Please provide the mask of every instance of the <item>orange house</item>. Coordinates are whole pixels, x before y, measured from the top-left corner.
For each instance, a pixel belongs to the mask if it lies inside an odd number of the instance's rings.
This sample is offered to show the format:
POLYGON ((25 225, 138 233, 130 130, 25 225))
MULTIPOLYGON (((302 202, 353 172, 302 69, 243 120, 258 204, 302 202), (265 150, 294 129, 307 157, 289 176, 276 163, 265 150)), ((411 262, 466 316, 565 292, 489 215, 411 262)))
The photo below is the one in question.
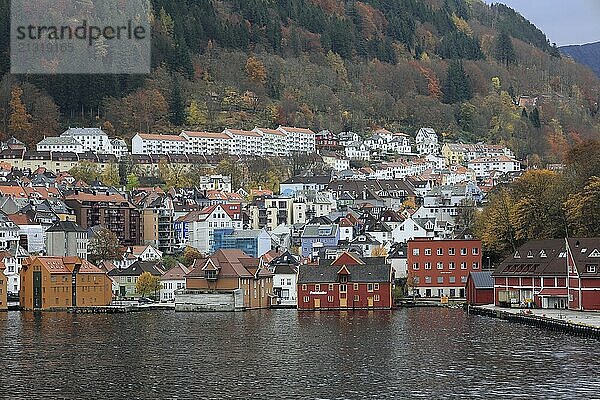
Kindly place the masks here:
POLYGON ((31 257, 24 261, 21 271, 21 279, 20 302, 21 308, 27 310, 38 310, 61 309, 75 307, 83 307, 106 306, 112 302, 112 283, 107 274, 86 260, 75 257, 31 257))
POLYGON ((6 310, 7 308, 7 279, 5 275, 4 274, 5 266, 3 262, 0 262, 0 311, 6 310))

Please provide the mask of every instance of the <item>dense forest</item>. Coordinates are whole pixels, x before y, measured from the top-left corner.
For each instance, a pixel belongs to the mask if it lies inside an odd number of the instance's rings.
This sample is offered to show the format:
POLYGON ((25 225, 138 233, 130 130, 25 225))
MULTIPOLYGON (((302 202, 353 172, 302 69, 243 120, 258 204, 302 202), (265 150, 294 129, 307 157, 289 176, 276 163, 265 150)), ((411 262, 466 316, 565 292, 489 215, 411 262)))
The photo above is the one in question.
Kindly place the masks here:
MULTIPOLYGON (((600 135, 600 82, 590 70, 562 56, 541 31, 509 7, 499 4, 489 6, 477 0, 153 0, 153 73, 149 76, 14 76, 9 74, 8 25, 9 12, 7 2, 0 3, 0 28, 5 31, 0 40, 0 109, 2 138, 12 135, 31 144, 45 135, 54 135, 67 126, 102 126, 112 135, 129 138, 138 131, 176 133, 181 129, 220 130, 226 127, 247 128, 288 124, 335 131, 350 130, 363 134, 377 126, 412 133, 421 126, 432 126, 448 140, 481 141, 506 144, 531 163, 563 161, 570 146, 600 135), (517 107, 519 96, 538 96, 538 103, 525 108, 517 107)), ((94 0, 79 2, 93 8, 94 0)))
POLYGON ((581 45, 573 45, 560 47, 560 51, 565 54, 572 57, 575 61, 588 66, 600 77, 600 42, 594 42, 581 45))

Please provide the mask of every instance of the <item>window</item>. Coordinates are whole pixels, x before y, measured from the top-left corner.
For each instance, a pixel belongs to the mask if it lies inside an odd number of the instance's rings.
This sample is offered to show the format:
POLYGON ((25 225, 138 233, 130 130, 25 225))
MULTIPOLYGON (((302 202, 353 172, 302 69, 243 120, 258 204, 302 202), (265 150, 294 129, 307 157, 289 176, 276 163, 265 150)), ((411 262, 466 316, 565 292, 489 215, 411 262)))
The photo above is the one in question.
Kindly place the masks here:
POLYGON ((430 248, 426 248, 425 251, 425 255, 428 256, 432 254, 431 251, 431 249, 430 248))
POLYGON ((378 294, 374 295, 374 300, 375 302, 379 302, 380 300, 380 295, 376 295, 378 294))
POLYGON ((437 268, 438 270, 442 270, 444 266, 443 263, 444 262, 438 262, 437 264, 437 268))
POLYGON ((477 262, 473 262, 472 267, 472 269, 479 269, 479 263, 477 262))
POLYGON ((305 303, 309 302, 310 299, 309 296, 305 296, 304 295, 303 300, 305 303))
POLYGON ((419 263, 413 263, 413 270, 419 270, 419 263))
POLYGON ((449 262, 449 269, 454 270, 455 268, 455 262, 449 262))
POLYGON ((448 254, 452 256, 454 256, 456 254, 455 249, 456 248, 449 248, 448 250, 448 254))
POLYGON ((328 302, 331 303, 333 302, 333 296, 328 296, 327 299, 328 302))
POLYGON ((461 262, 461 269, 467 269, 467 263, 465 262, 461 262))
POLYGON ((478 255, 479 253, 479 248, 472 248, 472 254, 474 255, 478 255))
POLYGON ((302 285, 302 290, 305 290, 303 291, 307 290, 307 285, 305 284, 302 285))
POLYGON ((316 291, 314 292, 320 292, 321 286, 320 288, 320 284, 315 284, 314 290, 316 291))
POLYGON ((374 290, 377 291, 380 289, 379 284, 380 283, 375 283, 374 286, 374 290))
POLYGON ((289 278, 287 280, 287 285, 290 286, 292 285, 292 280, 293 279, 289 278))
POLYGON ((345 284, 340 284, 340 288, 339 289, 340 293, 346 293, 347 291, 347 285, 345 284))
POLYGON ((419 284, 420 282, 420 277, 416 276, 413 277, 413 281, 415 284, 419 284))
POLYGON ((443 284, 444 282, 444 278, 443 276, 439 276, 438 278, 437 276, 437 283, 439 284, 443 284))
POLYGON ((454 276, 450 276, 449 279, 449 283, 454 283, 456 282, 456 278, 454 276))
POLYGON ((439 256, 443 255, 443 248, 437 248, 437 255, 439 256))
POLYGON ((331 291, 333 291, 334 287, 334 286, 333 284, 329 284, 328 286, 328 290, 331 291))
POLYGON ((355 295, 354 297, 354 301, 357 302, 361 299, 360 298, 359 295, 355 295))
POLYGON ((430 270, 431 268, 431 264, 430 262, 426 262, 424 266, 424 267, 426 270, 430 270))
POLYGON ((413 256, 419 256, 420 252, 419 249, 413 249, 413 256))
POLYGON ((425 279, 425 283, 430 283, 432 282, 432 278, 430 276, 426 276, 425 279))
POLYGON ((587 268, 586 269, 588 273, 595 273, 596 271, 596 265, 587 265, 587 268))
POLYGON ((367 284, 367 288, 368 292, 372 292, 374 288, 374 285, 370 283, 371 284, 367 284))
POLYGON ((356 292, 357 291, 359 290, 359 285, 358 283, 354 283, 353 288, 356 292))
POLYGON ((461 250, 460 254, 463 255, 467 255, 467 248, 461 248, 461 250))

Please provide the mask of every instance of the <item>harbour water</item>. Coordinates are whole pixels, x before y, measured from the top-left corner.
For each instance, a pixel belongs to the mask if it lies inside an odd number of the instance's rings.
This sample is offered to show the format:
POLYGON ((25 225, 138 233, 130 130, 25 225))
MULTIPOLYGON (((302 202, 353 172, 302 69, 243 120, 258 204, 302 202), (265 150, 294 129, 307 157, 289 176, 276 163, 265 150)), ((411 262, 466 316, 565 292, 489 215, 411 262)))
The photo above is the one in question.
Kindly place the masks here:
POLYGON ((600 396, 599 356, 600 342, 481 316, 469 315, 457 309, 429 308, 376 312, 298 312, 294 310, 258 311, 239 313, 178 313, 162 311, 120 314, 0 313, 1 351, 0 397, 16 399, 56 398, 121 399, 194 398, 259 399, 474 398, 592 398, 600 396))

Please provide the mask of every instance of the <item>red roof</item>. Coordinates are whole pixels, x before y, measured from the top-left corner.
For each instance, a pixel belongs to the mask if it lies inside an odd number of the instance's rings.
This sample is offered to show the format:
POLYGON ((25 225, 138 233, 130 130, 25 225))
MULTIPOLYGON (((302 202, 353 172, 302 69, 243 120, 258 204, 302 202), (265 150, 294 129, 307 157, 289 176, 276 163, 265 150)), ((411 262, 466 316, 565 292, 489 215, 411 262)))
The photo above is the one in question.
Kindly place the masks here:
POLYGON ((183 131, 182 133, 190 137, 203 138, 224 139, 231 139, 227 134, 220 132, 204 132, 206 131, 199 132, 183 131))
POLYGON ((139 136, 140 137, 145 140, 159 140, 180 141, 186 141, 186 139, 182 137, 174 135, 170 135, 150 134, 144 134, 140 133, 139 136))

